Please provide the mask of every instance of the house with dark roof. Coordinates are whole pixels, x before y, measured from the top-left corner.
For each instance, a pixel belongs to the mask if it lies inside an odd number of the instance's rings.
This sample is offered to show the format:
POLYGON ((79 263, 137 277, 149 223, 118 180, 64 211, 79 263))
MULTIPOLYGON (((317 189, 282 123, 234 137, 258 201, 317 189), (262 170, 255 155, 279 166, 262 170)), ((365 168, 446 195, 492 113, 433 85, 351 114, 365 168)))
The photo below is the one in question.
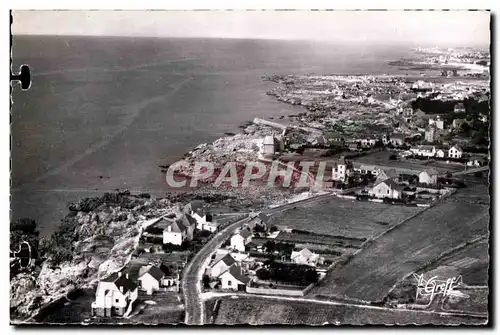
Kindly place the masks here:
POLYGON ((151 265, 140 267, 138 280, 141 289, 145 291, 149 295, 153 294, 153 292, 158 291, 160 288, 165 275, 163 271, 159 268, 155 266, 151 265))
POLYGON ((379 182, 383 181, 387 179, 392 179, 392 180, 397 182, 399 179, 399 173, 394 169, 387 169, 385 170, 381 170, 376 179, 376 183, 379 182))
POLYGON ((424 170, 418 175, 419 179, 419 183, 426 184, 436 184, 437 182, 438 172, 434 169, 430 168, 424 170))
POLYGON ((229 253, 217 259, 215 259, 214 263, 211 268, 210 271, 210 276, 213 277, 217 278, 221 274, 226 271, 229 267, 238 262, 232 257, 230 253, 229 253))
POLYGON ((186 214, 182 219, 171 220, 161 219, 164 220, 165 227, 163 231, 163 244, 172 243, 170 244, 181 245, 185 241, 191 241, 193 238, 194 224, 187 226, 189 222, 186 214))
POLYGON ((251 280, 249 277, 244 274, 242 269, 238 264, 234 264, 224 272, 219 277, 221 281, 221 288, 224 289, 243 291, 245 291, 246 287, 251 280))
POLYGON ((231 238, 230 244, 232 249, 237 250, 241 252, 245 252, 245 247, 252 239, 252 234, 251 230, 247 227, 241 229, 234 235, 231 238))
POLYGON ((120 272, 116 272, 101 280, 98 285, 96 292, 96 298, 91 307, 93 316, 109 317, 112 316, 122 316, 131 311, 133 303, 137 298, 138 293, 137 286, 133 281, 128 278, 128 274, 123 274, 120 272))
POLYGON ((390 178, 385 180, 377 182, 369 192, 369 194, 377 198, 401 199, 402 195, 403 187, 390 178))

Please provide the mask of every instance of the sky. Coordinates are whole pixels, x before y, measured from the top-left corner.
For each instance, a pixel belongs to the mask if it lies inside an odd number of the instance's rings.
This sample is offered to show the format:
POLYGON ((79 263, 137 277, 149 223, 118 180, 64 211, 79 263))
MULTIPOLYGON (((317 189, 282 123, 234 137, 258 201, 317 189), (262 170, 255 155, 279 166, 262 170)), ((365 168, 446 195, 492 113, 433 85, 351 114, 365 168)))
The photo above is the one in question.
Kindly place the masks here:
POLYGON ((490 13, 474 11, 296 11, 110 11, 43 11, 13 11, 12 34, 17 35, 87 35, 120 36, 183 37, 293 39, 349 42, 402 43, 442 45, 488 45, 490 41, 490 13))

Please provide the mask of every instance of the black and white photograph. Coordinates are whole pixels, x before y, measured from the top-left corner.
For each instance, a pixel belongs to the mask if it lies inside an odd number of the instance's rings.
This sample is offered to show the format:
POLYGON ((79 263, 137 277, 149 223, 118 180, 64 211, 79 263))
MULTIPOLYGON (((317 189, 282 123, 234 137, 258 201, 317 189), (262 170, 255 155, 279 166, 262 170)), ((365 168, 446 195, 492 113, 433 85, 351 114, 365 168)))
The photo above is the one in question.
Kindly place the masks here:
POLYGON ((53 10, 11 10, 10 83, 10 325, 65 325, 236 326, 289 325, 302 326, 488 326, 491 322, 491 163, 491 32, 494 15, 486 10, 53 10))

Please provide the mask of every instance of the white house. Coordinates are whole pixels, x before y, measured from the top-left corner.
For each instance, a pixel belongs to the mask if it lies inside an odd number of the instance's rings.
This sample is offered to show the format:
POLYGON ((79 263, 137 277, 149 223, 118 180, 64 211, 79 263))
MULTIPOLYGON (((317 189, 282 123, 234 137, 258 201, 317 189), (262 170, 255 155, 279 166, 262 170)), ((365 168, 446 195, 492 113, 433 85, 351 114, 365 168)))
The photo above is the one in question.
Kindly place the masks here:
POLYGON ((307 265, 316 266, 319 261, 320 257, 319 255, 312 252, 306 248, 301 249, 303 250, 297 251, 292 251, 291 257, 291 261, 297 264, 303 264, 307 265))
POLYGON ((424 170, 418 175, 419 179, 419 183, 426 184, 437 184, 437 179, 438 173, 436 170, 432 169, 427 169, 425 170, 424 170))
POLYGON ((109 317, 110 316, 122 316, 132 308, 132 304, 137 298, 138 293, 137 286, 133 281, 128 278, 128 274, 123 275, 121 272, 117 272, 110 275, 99 282, 96 292, 96 298, 91 307, 93 316, 109 317))
POLYGON ((462 149, 459 147, 455 145, 448 150, 448 157, 453 158, 461 158, 463 153, 462 149))
POLYGON ((221 288, 224 289, 244 291, 250 280, 249 276, 244 275, 242 270, 240 266, 234 264, 225 271, 225 272, 220 275, 221 284, 221 288))
POLYGON ((375 184, 373 188, 369 192, 369 194, 377 198, 383 198, 400 199, 402 196, 402 191, 403 187, 397 184, 394 180, 390 179, 386 179, 375 184))
POLYGON ((466 111, 465 107, 463 103, 456 103, 454 107, 454 113, 459 113, 464 112, 466 111))
POLYGON ((164 272, 158 267, 151 265, 147 265, 149 266, 144 266, 139 269, 139 275, 138 280, 141 289, 145 291, 148 295, 152 295, 154 292, 159 290, 162 285, 163 280, 165 276, 164 272))
POLYGON ((200 214, 196 213, 192 213, 192 217, 196 220, 196 229, 200 230, 204 230, 212 232, 214 232, 217 230, 218 224, 217 222, 213 221, 213 216, 209 213, 207 213, 202 216, 200 214))
POLYGON ((431 125, 425 131, 425 136, 424 134, 425 141, 431 143, 436 142, 439 136, 439 132, 436 126, 435 125, 431 125))
POLYGON ((283 141, 282 139, 272 135, 267 135, 264 139, 262 143, 261 152, 261 154, 266 155, 273 155, 283 150, 283 141))
POLYGON ((393 133, 390 137, 389 142, 394 146, 398 147, 403 145, 405 141, 405 135, 402 133, 393 133))
POLYGON ((421 145, 414 147, 410 148, 410 150, 414 155, 428 157, 434 157, 436 152, 436 150, 435 146, 425 145, 421 145))
POLYGON ((221 274, 226 271, 229 267, 236 263, 237 263, 235 259, 229 253, 218 259, 216 259, 213 265, 210 270, 210 276, 213 277, 217 278, 221 274))
POLYGON ((368 138, 364 138, 356 140, 361 144, 362 147, 370 147, 375 146, 378 140, 377 138, 369 137, 368 138))
POLYGON ((332 180, 334 180, 344 182, 346 181, 352 170, 352 164, 351 164, 347 161, 346 161, 344 157, 341 157, 338 161, 334 162, 332 170, 332 180))
POLYGON ((250 230, 246 228, 244 228, 234 235, 231 238, 230 244, 232 249, 237 250, 241 252, 245 252, 245 247, 252 239, 252 234, 250 230))
POLYGON ((436 152, 435 156, 439 158, 444 158, 445 156, 445 151, 442 149, 437 149, 436 152))
POLYGON ((429 119, 429 126, 434 125, 435 125, 437 129, 443 130, 444 128, 444 122, 445 121, 441 120, 440 116, 437 116, 434 120, 434 118, 429 119))
POLYGON ((176 245, 181 245, 185 241, 191 241, 193 238, 193 233, 189 226, 188 228, 181 220, 176 220, 174 221, 170 221, 167 226, 163 231, 163 244, 170 243, 176 245))

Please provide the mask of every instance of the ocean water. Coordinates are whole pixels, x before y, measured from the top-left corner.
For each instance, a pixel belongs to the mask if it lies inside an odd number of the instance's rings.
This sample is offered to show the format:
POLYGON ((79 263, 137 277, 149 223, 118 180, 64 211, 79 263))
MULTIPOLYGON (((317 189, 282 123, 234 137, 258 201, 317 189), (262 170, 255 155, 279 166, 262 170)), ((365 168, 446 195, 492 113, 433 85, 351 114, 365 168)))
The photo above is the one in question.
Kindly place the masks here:
POLYGON ((207 39, 181 39, 51 36, 14 36, 12 49, 14 70, 21 64, 29 64, 32 72, 32 85, 29 91, 14 90, 11 117, 11 150, 12 218, 29 217, 37 220, 43 235, 50 232, 67 212, 67 203, 86 196, 96 196, 116 188, 160 194, 168 190, 158 165, 172 163, 197 144, 214 140, 227 132, 237 132, 239 125, 257 116, 288 115, 303 111, 300 107, 279 102, 264 93, 274 84, 262 81, 262 75, 315 73, 320 74, 371 74, 394 73, 386 62, 407 55, 407 47, 347 46, 298 41, 207 39))

